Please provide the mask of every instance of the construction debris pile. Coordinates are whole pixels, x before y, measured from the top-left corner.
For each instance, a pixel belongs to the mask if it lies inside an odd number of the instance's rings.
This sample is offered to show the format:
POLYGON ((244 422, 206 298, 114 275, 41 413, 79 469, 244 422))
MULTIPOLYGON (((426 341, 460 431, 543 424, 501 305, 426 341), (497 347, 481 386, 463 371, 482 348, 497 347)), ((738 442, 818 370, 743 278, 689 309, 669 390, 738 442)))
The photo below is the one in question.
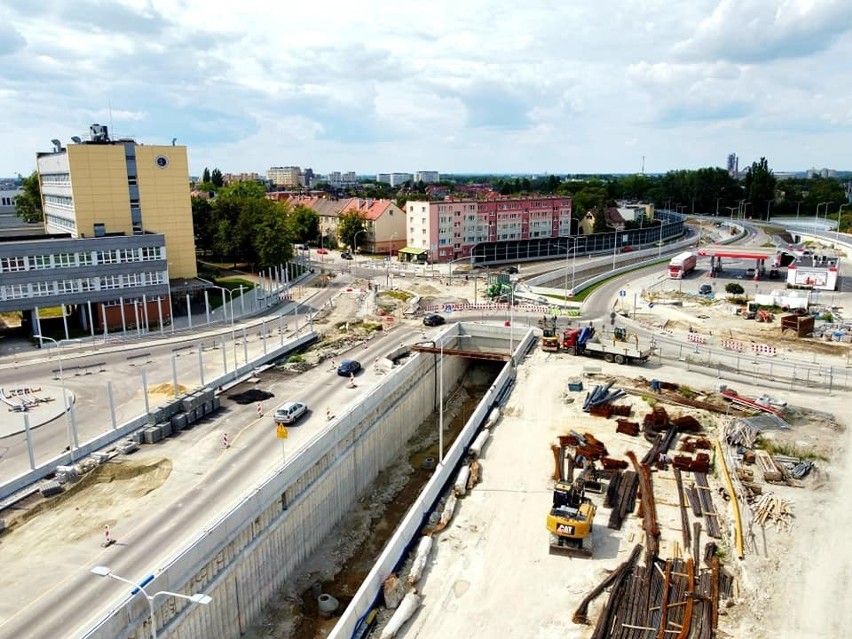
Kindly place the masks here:
MULTIPOLYGON (((575 623, 588 623, 588 604, 606 590, 610 595, 595 624, 593 638, 657 639, 670 636, 693 639, 709 639, 716 636, 720 602, 731 596, 733 578, 720 566, 717 542, 709 541, 702 547, 702 533, 712 540, 722 539, 723 525, 713 497, 730 500, 727 490, 713 491, 708 480, 714 446, 704 434, 702 424, 692 415, 671 416, 663 406, 656 404, 637 422, 622 418, 616 420, 616 432, 632 437, 642 434, 651 445, 640 460, 632 451, 625 454, 628 461, 610 458, 603 443, 586 433, 579 435, 574 432, 560 440, 561 445, 553 450, 558 462, 570 453, 583 455, 593 467, 598 463, 607 473, 603 506, 610 509, 608 527, 618 531, 634 510, 641 519, 645 542, 636 546, 631 557, 592 591, 574 615, 575 623), (674 557, 660 557, 661 535, 654 488, 654 476, 671 472, 677 489, 681 536, 678 541, 666 540, 674 557), (644 566, 640 564, 640 551, 645 548, 644 566)), ((595 388, 587 397, 588 407, 607 405, 612 383, 595 388)), ((767 502, 767 518, 785 510, 775 501, 767 502)))

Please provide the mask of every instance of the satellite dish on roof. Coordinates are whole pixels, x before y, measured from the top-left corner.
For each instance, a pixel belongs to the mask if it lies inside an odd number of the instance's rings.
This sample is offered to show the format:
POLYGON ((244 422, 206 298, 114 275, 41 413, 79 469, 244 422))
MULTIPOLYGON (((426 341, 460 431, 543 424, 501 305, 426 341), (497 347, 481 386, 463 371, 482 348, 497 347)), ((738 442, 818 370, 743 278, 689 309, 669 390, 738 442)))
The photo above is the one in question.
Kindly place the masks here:
POLYGON ((54 150, 55 152, 59 152, 62 150, 61 141, 57 139, 52 139, 51 141, 54 146, 54 150))
POLYGON ((76 136, 72 136, 71 139, 73 143, 77 144, 81 144, 82 141, 80 137, 76 136))

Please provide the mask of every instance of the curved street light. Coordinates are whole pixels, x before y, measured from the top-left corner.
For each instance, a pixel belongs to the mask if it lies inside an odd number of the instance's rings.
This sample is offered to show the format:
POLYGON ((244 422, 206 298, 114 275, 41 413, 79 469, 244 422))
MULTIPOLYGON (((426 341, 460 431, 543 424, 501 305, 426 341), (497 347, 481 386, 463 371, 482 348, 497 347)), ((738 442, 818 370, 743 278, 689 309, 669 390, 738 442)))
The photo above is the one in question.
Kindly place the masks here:
POLYGON ((367 229, 361 229, 354 234, 353 239, 353 254, 357 254, 357 238, 359 234, 368 232, 365 230, 367 229))
POLYGON ((159 591, 153 594, 149 595, 142 584, 138 584, 113 573, 109 567, 103 566, 96 566, 90 569, 90 573, 103 577, 108 577, 129 585, 143 594, 148 601, 151 621, 151 635, 152 639, 157 639, 157 634, 154 605, 155 599, 160 596, 170 596, 186 600, 196 604, 207 605, 212 602, 212 597, 201 593, 197 593, 190 596, 168 591, 159 591))

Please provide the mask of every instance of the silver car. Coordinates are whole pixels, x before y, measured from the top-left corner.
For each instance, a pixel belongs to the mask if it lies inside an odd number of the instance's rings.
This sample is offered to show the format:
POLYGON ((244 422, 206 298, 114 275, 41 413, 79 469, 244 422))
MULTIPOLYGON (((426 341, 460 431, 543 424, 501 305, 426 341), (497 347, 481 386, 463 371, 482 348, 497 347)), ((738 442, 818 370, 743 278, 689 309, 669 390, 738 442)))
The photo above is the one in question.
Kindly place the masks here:
POLYGON ((276 424, 293 424, 300 417, 307 412, 308 407, 305 403, 296 401, 287 402, 279 406, 274 413, 274 420, 276 424))

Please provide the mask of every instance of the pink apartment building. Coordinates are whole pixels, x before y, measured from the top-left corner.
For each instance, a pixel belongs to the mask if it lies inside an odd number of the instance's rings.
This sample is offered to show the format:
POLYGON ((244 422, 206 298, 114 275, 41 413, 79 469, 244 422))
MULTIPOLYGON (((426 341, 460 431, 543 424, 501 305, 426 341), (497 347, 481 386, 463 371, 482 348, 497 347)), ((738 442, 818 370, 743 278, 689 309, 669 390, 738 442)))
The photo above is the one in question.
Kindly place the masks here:
POLYGON ((406 207, 407 243, 406 254, 414 256, 426 255, 433 262, 446 262, 469 256, 473 246, 479 243, 569 236, 572 231, 571 223, 572 201, 570 197, 551 197, 505 198, 501 197, 484 200, 447 200, 435 202, 421 201, 408 201, 406 207))

